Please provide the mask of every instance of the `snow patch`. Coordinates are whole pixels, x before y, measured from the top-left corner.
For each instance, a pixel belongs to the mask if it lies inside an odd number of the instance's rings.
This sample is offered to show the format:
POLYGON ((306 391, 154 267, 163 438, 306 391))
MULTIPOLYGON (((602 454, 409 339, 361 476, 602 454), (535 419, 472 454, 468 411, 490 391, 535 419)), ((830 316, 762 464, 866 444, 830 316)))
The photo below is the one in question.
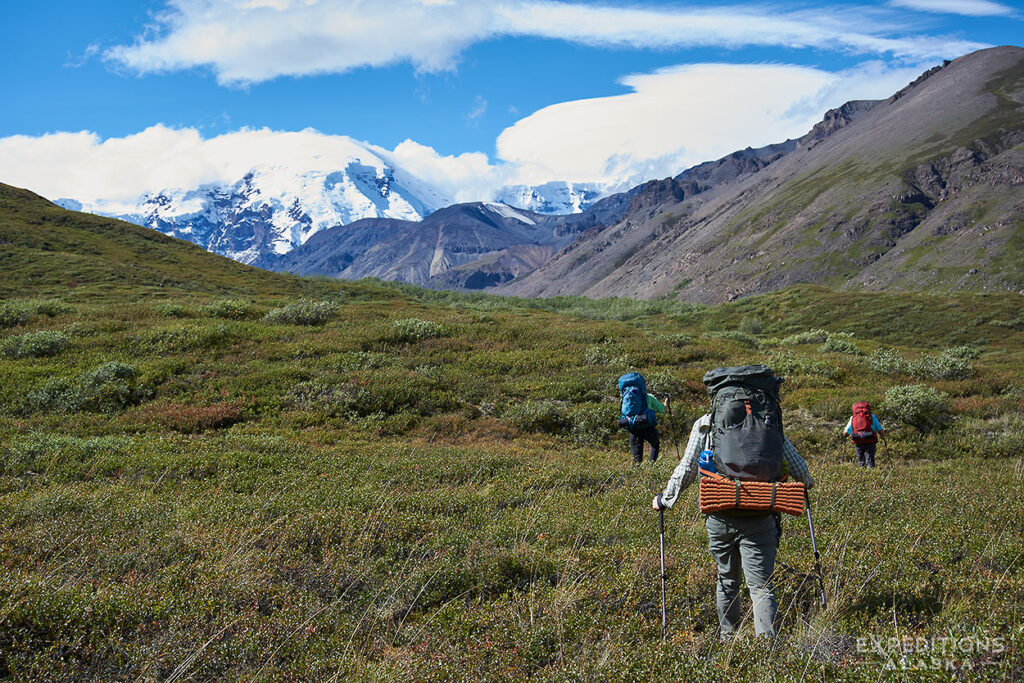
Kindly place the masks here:
POLYGON ((513 208, 507 205, 502 203, 487 202, 483 204, 490 210, 506 218, 514 219, 529 225, 536 225, 535 221, 517 211, 513 208))

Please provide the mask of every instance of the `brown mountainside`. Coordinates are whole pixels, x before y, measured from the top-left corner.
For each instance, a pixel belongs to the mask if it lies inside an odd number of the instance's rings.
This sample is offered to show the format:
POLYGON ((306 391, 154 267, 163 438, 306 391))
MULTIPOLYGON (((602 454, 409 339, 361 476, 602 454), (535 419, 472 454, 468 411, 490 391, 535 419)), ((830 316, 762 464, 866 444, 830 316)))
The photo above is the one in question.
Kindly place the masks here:
POLYGON ((592 228, 539 269, 499 287, 500 292, 528 296, 574 294, 647 298, 666 296, 709 302, 733 299, 798 283, 819 283, 842 289, 897 290, 1024 290, 1024 48, 1004 47, 975 52, 931 70, 885 102, 852 102, 833 111, 805 137, 759 150, 748 150, 693 168, 674 179, 651 182, 632 197, 629 211, 614 225, 592 228), (704 182, 723 168, 726 172, 722 182, 704 182))

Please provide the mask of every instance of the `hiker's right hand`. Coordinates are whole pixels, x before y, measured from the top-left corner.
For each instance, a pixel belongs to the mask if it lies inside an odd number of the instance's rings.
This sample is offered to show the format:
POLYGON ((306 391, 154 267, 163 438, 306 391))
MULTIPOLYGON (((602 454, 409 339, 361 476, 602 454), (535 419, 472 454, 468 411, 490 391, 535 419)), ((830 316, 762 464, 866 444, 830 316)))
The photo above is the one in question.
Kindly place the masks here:
POLYGON ((660 496, 656 495, 652 500, 652 508, 656 511, 661 511, 667 509, 659 505, 659 500, 660 496))

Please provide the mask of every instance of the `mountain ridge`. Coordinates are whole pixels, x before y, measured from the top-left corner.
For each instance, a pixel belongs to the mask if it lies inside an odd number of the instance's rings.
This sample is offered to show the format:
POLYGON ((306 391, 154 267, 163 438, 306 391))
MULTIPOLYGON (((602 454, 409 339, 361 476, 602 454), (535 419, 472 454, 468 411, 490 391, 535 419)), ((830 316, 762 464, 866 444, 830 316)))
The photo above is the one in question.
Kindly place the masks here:
POLYGON ((617 223, 585 234, 534 272, 496 288, 499 293, 533 296, 572 294, 645 298, 668 296, 707 302, 727 300, 806 282, 842 288, 969 289, 1023 289, 1020 255, 1024 238, 1024 193, 1019 180, 1024 164, 1019 135, 1024 126, 1024 48, 1006 47, 975 52, 929 71, 881 103, 842 106, 809 133, 777 157, 746 154, 751 169, 711 188, 700 189, 700 174, 689 170, 668 181, 693 183, 700 191, 671 196, 651 207, 634 207, 617 223), (922 202, 918 198, 948 186, 945 200, 922 202))

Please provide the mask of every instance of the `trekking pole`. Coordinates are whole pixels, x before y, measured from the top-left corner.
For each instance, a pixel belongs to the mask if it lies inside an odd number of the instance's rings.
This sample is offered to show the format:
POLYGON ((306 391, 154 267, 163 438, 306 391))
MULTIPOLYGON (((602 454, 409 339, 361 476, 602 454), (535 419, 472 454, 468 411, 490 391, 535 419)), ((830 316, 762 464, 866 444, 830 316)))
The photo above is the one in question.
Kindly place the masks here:
POLYGON ((666 598, 666 582, 665 559, 664 522, 664 509, 659 510, 660 544, 661 580, 661 587, 662 637, 663 643, 666 637, 667 625, 666 598))
POLYGON ((678 441, 679 441, 678 437, 679 431, 671 409, 672 402, 671 400, 672 396, 667 394, 666 397, 668 401, 667 414, 670 423, 672 427, 672 436, 677 459, 681 459, 679 454, 678 441))
POLYGON ((820 556, 816 544, 814 529, 809 500, 809 494, 805 488, 805 500, 814 556, 815 560, 815 568, 821 593, 821 598, 823 609, 827 608, 827 604, 820 562, 820 556))

